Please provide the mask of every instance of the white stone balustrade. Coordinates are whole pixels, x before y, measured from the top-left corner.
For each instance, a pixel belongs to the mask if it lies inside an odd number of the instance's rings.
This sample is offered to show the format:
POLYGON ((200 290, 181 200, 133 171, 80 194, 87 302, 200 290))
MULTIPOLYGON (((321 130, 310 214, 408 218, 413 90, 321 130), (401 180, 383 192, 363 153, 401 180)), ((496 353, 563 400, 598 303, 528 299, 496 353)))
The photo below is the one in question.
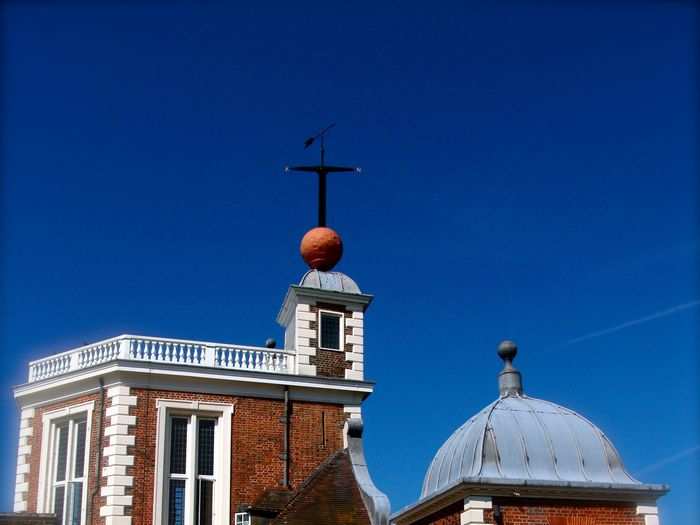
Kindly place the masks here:
POLYGON ((28 379, 29 383, 59 376, 117 360, 149 362, 167 364, 220 368, 292 374, 296 372, 294 364, 294 352, 289 350, 254 347, 217 343, 127 335, 123 335, 30 362, 28 379))

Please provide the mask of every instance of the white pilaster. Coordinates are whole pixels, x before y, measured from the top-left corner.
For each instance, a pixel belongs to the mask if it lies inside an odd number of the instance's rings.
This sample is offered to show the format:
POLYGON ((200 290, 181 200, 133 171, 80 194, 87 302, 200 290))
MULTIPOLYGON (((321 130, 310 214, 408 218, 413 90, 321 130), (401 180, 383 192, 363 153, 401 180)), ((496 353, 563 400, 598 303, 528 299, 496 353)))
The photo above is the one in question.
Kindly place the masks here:
POLYGON ((128 446, 134 445, 135 437, 129 433, 131 428, 137 424, 137 416, 129 415, 130 407, 136 406, 137 402, 136 396, 131 395, 130 387, 119 385, 108 389, 107 395, 112 404, 106 409, 106 415, 109 419, 109 426, 105 426, 105 435, 108 439, 108 443, 103 450, 102 454, 107 458, 107 465, 103 470, 101 475, 107 479, 107 486, 101 488, 101 495, 108 496, 106 504, 100 507, 100 516, 106 517, 105 525, 131 525, 131 516, 125 515, 125 507, 131 506, 131 497, 124 496, 126 487, 133 487, 133 476, 127 475, 127 467, 134 465, 134 455, 128 453, 128 446))
POLYGON ((490 497, 480 496, 469 496, 464 499, 464 510, 460 516, 460 521, 461 525, 485 525, 484 514, 484 510, 491 509, 492 507, 492 501, 490 497))
POLYGON ((351 362, 351 368, 345 370, 345 378, 353 380, 364 380, 364 315, 362 311, 352 311, 351 315, 345 315, 345 328, 351 330, 351 334, 347 335, 345 338, 346 345, 351 344, 351 351, 345 353, 346 361, 351 362))
POLYGON ((311 303, 301 302, 296 305, 294 317, 292 321, 294 328, 293 332, 295 340, 295 347, 297 355, 297 370, 299 374, 306 375, 317 375, 317 366, 310 364, 310 357, 317 355, 317 348, 311 346, 311 339, 317 339, 317 331, 310 329, 310 323, 316 320, 316 314, 311 311, 311 303))
POLYGON ((21 410, 16 475, 16 482, 14 504, 14 512, 28 512, 28 499, 29 485, 28 481, 30 469, 30 460, 32 448, 33 425, 35 412, 34 408, 30 408, 21 410))
POLYGON ((643 515, 645 525, 659 525, 658 508, 655 503, 643 503, 637 505, 636 512, 637 515, 643 515))

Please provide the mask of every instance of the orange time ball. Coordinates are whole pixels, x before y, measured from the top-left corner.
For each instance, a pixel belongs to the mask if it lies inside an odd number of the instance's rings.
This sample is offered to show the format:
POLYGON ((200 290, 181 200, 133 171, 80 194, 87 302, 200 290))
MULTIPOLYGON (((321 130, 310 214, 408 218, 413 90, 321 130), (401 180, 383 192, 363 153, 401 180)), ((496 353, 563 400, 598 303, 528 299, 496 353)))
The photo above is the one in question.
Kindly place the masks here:
POLYGON ((342 258, 343 246, 341 238, 333 229, 326 227, 315 227, 307 232, 301 240, 300 249, 301 255, 310 268, 322 271, 330 271, 338 262, 342 258))

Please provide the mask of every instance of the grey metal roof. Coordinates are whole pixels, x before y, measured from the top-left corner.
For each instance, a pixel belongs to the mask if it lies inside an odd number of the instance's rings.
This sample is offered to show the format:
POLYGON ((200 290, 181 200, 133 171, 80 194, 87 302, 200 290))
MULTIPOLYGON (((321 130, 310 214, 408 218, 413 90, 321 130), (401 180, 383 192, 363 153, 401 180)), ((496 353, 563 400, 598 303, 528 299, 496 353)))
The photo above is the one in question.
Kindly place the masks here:
POLYGON ((375 486, 370 476, 365 457, 362 439, 363 427, 363 423, 361 419, 349 419, 347 422, 348 426, 347 435, 348 446, 347 447, 352 464, 353 472, 364 503, 368 512, 371 525, 387 525, 389 521, 390 507, 390 503, 388 497, 375 486))
POLYGON ((348 293, 361 294, 361 290, 354 280, 348 276, 340 272, 324 272, 316 270, 309 270, 302 278, 299 285, 303 287, 316 288, 326 290, 343 292, 348 293))
POLYGON ((447 440, 436 454, 426 474, 423 485, 421 499, 429 497, 466 478, 477 478, 508 481, 525 481, 532 485, 544 485, 599 484, 604 483, 625 486, 642 485, 626 471, 619 455, 610 441, 599 428, 576 412, 551 402, 517 394, 510 394, 500 398, 472 417, 447 440))

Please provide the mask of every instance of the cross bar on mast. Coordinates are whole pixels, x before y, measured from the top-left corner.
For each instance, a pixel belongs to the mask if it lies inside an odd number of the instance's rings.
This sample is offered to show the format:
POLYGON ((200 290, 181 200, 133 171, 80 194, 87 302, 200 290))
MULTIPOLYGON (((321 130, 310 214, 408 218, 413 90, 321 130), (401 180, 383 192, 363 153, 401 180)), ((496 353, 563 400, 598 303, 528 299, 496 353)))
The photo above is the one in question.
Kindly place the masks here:
POLYGON ((358 167, 328 166, 325 165, 325 134, 336 125, 331 124, 313 136, 309 137, 304 143, 305 150, 312 145, 316 140, 320 138, 320 164, 315 166, 311 165, 289 166, 285 167, 285 172, 293 171, 300 172, 309 172, 316 173, 318 177, 318 226, 326 226, 327 206, 327 173, 353 172, 360 173, 362 169, 358 167))

